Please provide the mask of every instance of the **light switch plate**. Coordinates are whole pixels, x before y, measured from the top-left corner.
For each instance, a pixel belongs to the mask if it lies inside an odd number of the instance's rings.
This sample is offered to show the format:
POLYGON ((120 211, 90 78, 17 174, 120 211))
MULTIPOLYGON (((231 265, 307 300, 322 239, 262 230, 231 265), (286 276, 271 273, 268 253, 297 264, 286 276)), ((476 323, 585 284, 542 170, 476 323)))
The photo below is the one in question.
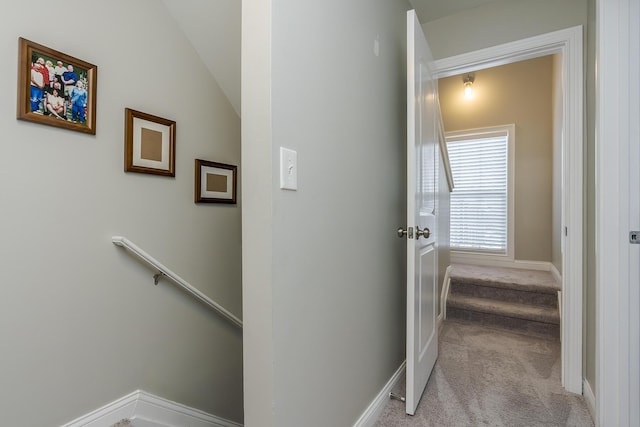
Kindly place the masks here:
POLYGON ((282 147, 280 147, 280 189, 297 191, 297 152, 293 150, 282 147))

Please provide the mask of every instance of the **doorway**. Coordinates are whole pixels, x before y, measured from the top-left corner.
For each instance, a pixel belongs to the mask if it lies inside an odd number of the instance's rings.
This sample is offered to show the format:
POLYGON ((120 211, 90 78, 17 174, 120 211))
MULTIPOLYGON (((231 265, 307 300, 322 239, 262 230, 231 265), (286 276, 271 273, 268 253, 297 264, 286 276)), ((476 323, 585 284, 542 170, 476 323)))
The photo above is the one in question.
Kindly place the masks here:
POLYGON ((563 119, 561 152, 562 164, 561 226, 562 230, 562 296, 561 309, 562 315, 561 334, 562 338, 561 359, 561 378, 564 388, 572 393, 582 394, 582 284, 583 250, 582 234, 583 228, 583 96, 582 27, 575 27, 435 61, 434 72, 437 78, 442 78, 471 72, 549 55, 557 54, 561 57, 562 80, 562 103, 563 119))

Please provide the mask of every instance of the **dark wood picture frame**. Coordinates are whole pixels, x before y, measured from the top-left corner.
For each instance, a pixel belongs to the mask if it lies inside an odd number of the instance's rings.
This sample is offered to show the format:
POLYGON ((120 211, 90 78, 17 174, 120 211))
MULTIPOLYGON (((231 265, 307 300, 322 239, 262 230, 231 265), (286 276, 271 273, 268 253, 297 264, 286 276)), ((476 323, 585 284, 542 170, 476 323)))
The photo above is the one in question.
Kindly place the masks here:
POLYGON ((23 38, 19 38, 18 78, 17 119, 28 121, 90 134, 96 134, 96 110, 97 66, 79 59, 23 38), (64 85, 64 81, 72 82, 64 85))
POLYGON ((125 163, 124 168, 125 172, 132 172, 175 177, 175 161, 176 121, 163 118, 131 109, 125 107, 125 163))
POLYGON ((198 159, 195 159, 195 203, 215 203, 236 204, 237 186, 237 166, 198 159))

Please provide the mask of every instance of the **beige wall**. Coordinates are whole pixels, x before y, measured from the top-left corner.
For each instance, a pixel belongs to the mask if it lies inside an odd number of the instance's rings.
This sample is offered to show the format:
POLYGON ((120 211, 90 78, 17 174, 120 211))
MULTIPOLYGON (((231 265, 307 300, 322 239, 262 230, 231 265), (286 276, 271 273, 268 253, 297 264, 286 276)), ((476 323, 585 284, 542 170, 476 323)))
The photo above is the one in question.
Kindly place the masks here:
POLYGON ((552 213, 552 124, 551 95, 552 57, 548 56, 476 72, 474 87, 475 97, 469 101, 462 96, 462 76, 454 76, 440 80, 439 89, 444 125, 447 132, 513 123, 516 127, 515 136, 515 259, 533 261, 551 261, 552 213))
POLYGON ((2 197, 0 256, 3 295, 0 299, 0 424, 8 426, 53 426, 65 423, 139 389, 236 421, 242 421, 242 332, 166 281, 153 286, 154 271, 111 243, 111 235, 124 235, 241 318, 240 206, 194 205, 194 157, 239 165, 241 121, 161 1, 93 1, 73 6, 72 25, 45 0, 6 2, 0 15, 0 56, 5 59, 0 76, 7 90, 0 99, 0 128, 3 134, 0 161, 0 193, 2 197), (96 136, 16 120, 17 45, 21 36, 98 65, 96 136), (124 114, 125 106, 177 121, 176 178, 123 172, 124 114))

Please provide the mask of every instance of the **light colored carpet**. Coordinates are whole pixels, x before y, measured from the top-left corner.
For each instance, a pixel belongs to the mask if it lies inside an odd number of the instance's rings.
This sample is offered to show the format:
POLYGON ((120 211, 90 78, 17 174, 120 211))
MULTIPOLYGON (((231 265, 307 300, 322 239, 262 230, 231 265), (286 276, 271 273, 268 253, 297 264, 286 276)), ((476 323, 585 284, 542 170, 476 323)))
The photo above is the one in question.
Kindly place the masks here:
MULTIPOLYGON (((427 426, 575 426, 586 427, 594 425, 583 398, 563 390, 560 383, 560 343, 554 339, 530 336, 460 321, 446 320, 443 325, 439 341, 439 356, 415 416, 405 415, 405 403, 390 399, 376 427, 427 426)), ((403 381, 393 392, 405 395, 405 386, 403 381)))
POLYGON ((509 268, 491 267, 460 264, 451 265, 450 278, 461 283, 468 282, 498 287, 506 287, 518 289, 525 291, 545 291, 553 293, 561 290, 561 286, 549 271, 526 270, 509 268))
POLYGON ((558 292, 560 285, 550 272, 520 269, 454 264, 450 271, 451 284, 447 302, 447 318, 464 320, 491 326, 499 326, 517 332, 526 333, 530 335, 542 335, 555 338, 560 337, 558 301, 558 292))

